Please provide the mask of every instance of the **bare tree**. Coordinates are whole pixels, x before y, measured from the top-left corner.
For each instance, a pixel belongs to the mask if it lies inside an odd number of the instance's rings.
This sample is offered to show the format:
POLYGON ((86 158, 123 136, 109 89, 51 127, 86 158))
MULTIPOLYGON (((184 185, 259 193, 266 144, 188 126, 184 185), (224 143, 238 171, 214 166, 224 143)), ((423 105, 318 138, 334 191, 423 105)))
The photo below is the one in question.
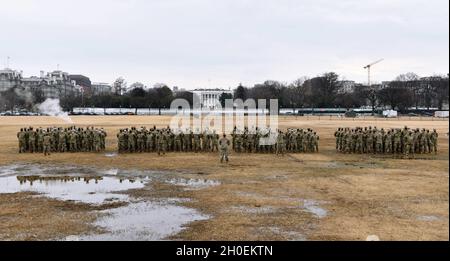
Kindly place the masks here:
POLYGON ((288 87, 287 95, 289 95, 290 99, 290 104, 294 107, 303 107, 305 103, 305 97, 307 93, 305 83, 308 79, 307 77, 301 77, 291 83, 288 87))
POLYGON ((118 78, 117 78, 113 84, 113 88, 116 95, 123 95, 127 88, 127 84, 124 78, 120 77, 118 78))

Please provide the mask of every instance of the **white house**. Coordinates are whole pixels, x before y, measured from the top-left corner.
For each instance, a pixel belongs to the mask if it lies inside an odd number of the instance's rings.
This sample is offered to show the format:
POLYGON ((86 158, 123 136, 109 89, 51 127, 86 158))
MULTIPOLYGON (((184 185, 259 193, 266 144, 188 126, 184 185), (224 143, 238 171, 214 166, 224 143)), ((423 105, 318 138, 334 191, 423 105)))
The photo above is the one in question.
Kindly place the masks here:
POLYGON ((191 92, 199 99, 201 107, 204 108, 215 109, 219 106, 216 105, 221 103, 219 99, 220 97, 223 93, 229 94, 233 94, 232 90, 220 89, 196 89, 191 92))

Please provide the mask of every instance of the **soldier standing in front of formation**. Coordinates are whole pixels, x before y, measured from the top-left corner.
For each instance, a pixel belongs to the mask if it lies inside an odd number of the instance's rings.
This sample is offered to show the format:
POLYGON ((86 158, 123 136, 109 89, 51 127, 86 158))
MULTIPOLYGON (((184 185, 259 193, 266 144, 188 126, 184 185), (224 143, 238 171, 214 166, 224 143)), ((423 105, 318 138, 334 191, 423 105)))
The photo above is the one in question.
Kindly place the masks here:
POLYGON ((220 160, 221 164, 224 160, 228 163, 229 159, 228 158, 228 150, 229 148, 230 142, 227 137, 226 139, 226 134, 223 134, 223 137, 219 140, 220 156, 220 160))
POLYGON ((51 134, 50 133, 46 133, 44 137, 43 146, 44 157, 45 156, 50 155, 52 140, 51 134))

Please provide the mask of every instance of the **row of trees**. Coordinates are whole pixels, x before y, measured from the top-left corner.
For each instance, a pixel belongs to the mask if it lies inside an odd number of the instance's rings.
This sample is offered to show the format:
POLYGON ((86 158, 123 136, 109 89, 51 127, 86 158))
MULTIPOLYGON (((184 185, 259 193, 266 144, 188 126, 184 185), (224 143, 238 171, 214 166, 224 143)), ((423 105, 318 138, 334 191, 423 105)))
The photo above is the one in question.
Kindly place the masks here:
MULTIPOLYGON (((341 81, 336 73, 329 72, 313 78, 302 77, 289 84, 277 81, 269 80, 251 87, 247 87, 240 85, 235 89, 233 95, 222 94, 220 101, 224 104, 225 99, 233 98, 245 100, 249 98, 258 99, 266 99, 269 105, 268 99, 278 99, 280 108, 300 108, 304 107, 323 108, 357 108, 363 106, 370 106, 374 109, 378 107, 389 107, 400 111, 410 107, 423 107, 427 108, 436 107, 442 110, 443 104, 448 103, 449 93, 449 76, 441 76, 420 77, 413 73, 402 74, 387 84, 370 86, 356 85, 353 92, 342 92, 345 81, 341 81)), ((152 88, 148 88, 141 83, 133 83, 127 88, 123 78, 119 78, 114 84, 115 91, 109 94, 91 95, 73 95, 61 98, 61 105, 66 110, 71 110, 75 107, 100 107, 107 108, 111 107, 120 108, 169 108, 172 101, 177 98, 184 98, 192 105, 193 94, 187 91, 173 92, 166 84, 157 84, 152 88)), ((26 93, 18 86, 0 94, 0 106, 11 108, 15 105, 19 107, 29 108, 34 104, 43 101, 42 93, 26 93)))
POLYGON ((443 105, 449 101, 449 80, 448 76, 442 76, 420 77, 413 73, 402 74, 392 81, 384 85, 378 84, 370 86, 356 85, 352 92, 342 92, 344 81, 339 81, 339 76, 333 72, 329 72, 317 77, 311 78, 303 77, 289 84, 282 83, 277 81, 266 81, 251 88, 245 87, 241 85, 236 88, 234 92, 234 98, 247 99, 247 98, 262 99, 279 99, 279 106, 283 108, 299 108, 303 107, 324 108, 357 108, 363 106, 370 106, 374 109, 378 107, 388 107, 398 110, 403 110, 410 107, 423 107, 428 109, 432 107, 442 109, 443 105))

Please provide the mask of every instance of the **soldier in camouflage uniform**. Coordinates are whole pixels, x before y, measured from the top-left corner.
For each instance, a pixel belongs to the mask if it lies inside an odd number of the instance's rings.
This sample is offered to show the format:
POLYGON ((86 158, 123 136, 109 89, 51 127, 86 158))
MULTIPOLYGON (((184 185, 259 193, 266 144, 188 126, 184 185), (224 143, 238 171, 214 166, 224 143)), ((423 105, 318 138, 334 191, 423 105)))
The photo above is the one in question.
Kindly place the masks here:
POLYGON ((19 141, 19 153, 23 153, 26 152, 26 134, 23 128, 22 127, 18 133, 17 132, 17 137, 19 141))
POLYGON ((184 136, 182 132, 180 131, 182 130, 177 130, 179 131, 175 134, 174 141, 174 151, 176 151, 181 152, 183 148, 182 145, 183 136, 184 136))
POLYGON ((341 132, 341 128, 340 127, 335 131, 334 135, 336 142, 335 148, 337 152, 338 151, 340 150, 340 146, 339 146, 341 141, 341 137, 340 136, 341 132))
POLYGON ((392 139, 392 134, 390 129, 386 134, 386 137, 384 143, 385 153, 392 153, 393 151, 392 144, 393 140, 392 139))
POLYGON ((285 136, 283 132, 279 130, 277 138, 277 142, 276 147, 277 145, 276 155, 278 155, 280 154, 284 156, 286 148, 285 143, 285 136))
MULTIPOLYGON (((409 156, 410 151, 411 153, 411 147, 413 142, 413 138, 411 132, 404 131, 403 142, 403 147, 404 145, 403 152, 404 150, 404 155, 407 159, 409 156)), ((415 152, 413 151, 412 151, 413 153, 415 152)))
POLYGON ((59 131, 58 142, 58 151, 61 152, 66 152, 67 150, 67 137, 66 137, 67 135, 65 130, 61 130, 59 131))
POLYGON ((44 136, 43 146, 43 150, 44 156, 50 155, 51 149, 52 139, 52 135, 50 133, 46 133, 44 136))
POLYGON ((197 152, 201 151, 201 135, 198 131, 197 129, 197 132, 193 134, 193 149, 196 154, 197 152))
POLYGON ((158 155, 162 155, 161 154, 165 155, 167 148, 167 144, 168 136, 164 131, 160 131, 157 135, 157 140, 158 144, 157 149, 158 155))
POLYGON ((430 152, 435 152, 433 153, 437 154, 437 146, 438 134, 436 130, 437 129, 433 129, 433 131, 430 135, 430 142, 431 148, 430 152))
POLYGON ((43 143, 44 133, 42 128, 40 127, 37 132, 37 151, 41 153, 43 152, 43 143))
POLYGON ((145 148, 145 131, 143 130, 139 131, 138 131, 136 135, 136 142, 137 146, 136 150, 141 153, 144 152, 145 148))
POLYGON ((28 130, 28 149, 30 153, 36 152, 36 134, 32 127, 28 130))
POLYGON ((220 154, 220 160, 221 164, 224 160, 227 162, 229 161, 228 154, 228 148, 230 144, 230 141, 226 138, 226 134, 223 134, 223 137, 219 140, 220 154))
POLYGON ((215 129, 211 135, 211 152, 215 152, 219 150, 218 142, 219 140, 219 136, 216 132, 215 129))

